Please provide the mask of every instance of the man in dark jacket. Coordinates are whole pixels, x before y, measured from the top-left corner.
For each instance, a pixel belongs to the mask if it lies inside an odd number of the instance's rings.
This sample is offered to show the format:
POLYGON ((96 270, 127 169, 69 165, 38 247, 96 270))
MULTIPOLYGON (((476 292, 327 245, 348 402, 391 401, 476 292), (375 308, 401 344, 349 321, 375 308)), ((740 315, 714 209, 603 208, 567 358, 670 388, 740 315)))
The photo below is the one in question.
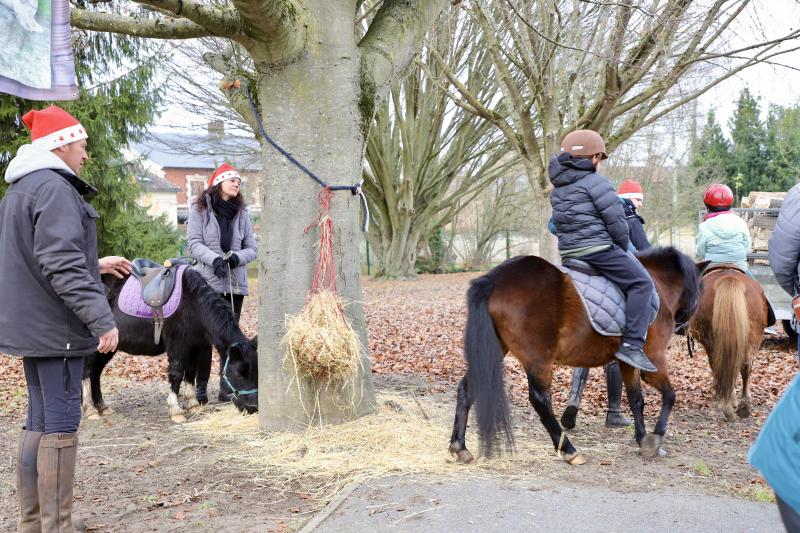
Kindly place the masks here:
POLYGON ((6 300, 0 308, 0 352, 22 356, 28 391, 28 416, 19 440, 17 460, 17 488, 20 514, 19 531, 73 531, 71 519, 73 481, 77 447, 77 432, 81 416, 81 385, 84 357, 96 351, 109 352, 117 349, 118 333, 99 275, 106 272, 121 276, 130 271, 129 262, 120 257, 97 258, 96 219, 100 216, 83 198, 97 191, 78 177, 87 159, 85 131, 78 121, 58 107, 52 106, 46 109, 27 113, 22 120, 31 132, 31 143, 21 147, 8 166, 4 178, 10 185, 0 207, 0 292, 6 300))
POLYGON ((643 371, 656 372, 656 368, 643 351, 650 316, 649 307, 654 285, 645 269, 633 255, 628 253, 629 233, 622 204, 608 179, 596 172, 601 161, 607 158, 604 141, 598 133, 590 130, 578 130, 566 135, 561 144, 561 153, 551 159, 548 171, 554 188, 550 195, 554 224, 561 257, 577 257, 588 263, 622 290, 626 297, 626 322, 620 349, 614 354, 617 359, 643 371))
MULTIPOLYGON (((768 256, 770 266, 780 286, 793 298, 800 294, 800 236, 800 184, 791 187, 782 203, 774 230, 768 242, 768 256)), ((800 359, 800 336, 798 342, 798 359, 800 359)))

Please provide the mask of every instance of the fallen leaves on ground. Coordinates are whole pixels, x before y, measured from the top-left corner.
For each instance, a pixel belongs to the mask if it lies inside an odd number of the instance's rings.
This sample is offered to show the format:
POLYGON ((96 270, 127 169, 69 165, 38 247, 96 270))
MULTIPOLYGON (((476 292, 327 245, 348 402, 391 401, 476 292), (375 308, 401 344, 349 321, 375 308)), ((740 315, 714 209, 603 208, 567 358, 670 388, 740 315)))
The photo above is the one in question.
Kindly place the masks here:
MULTIPOLYGON (((465 296, 469 281, 476 273, 425 275, 410 281, 366 281, 364 291, 365 313, 374 373, 407 375, 427 379, 433 391, 453 390, 465 371, 462 350, 462 339, 466 316, 465 296)), ((677 394, 676 410, 715 410, 711 390, 711 374, 705 354, 699 344, 693 358, 689 358, 684 337, 675 336, 669 345, 670 377, 677 394)), ((796 372, 797 353, 784 336, 767 337, 754 363, 751 378, 751 392, 754 405, 771 409, 796 372)), ((109 364, 105 373, 138 382, 166 381, 167 357, 131 356, 120 352, 109 364)), ((21 358, 0 357, 0 404, 8 414, 21 414, 26 406, 26 394, 21 358)), ((603 414, 606 405, 604 372, 593 368, 585 391, 582 411, 589 414, 603 414)), ((506 383, 513 401, 521 405, 528 403, 527 379, 514 358, 506 358, 506 383)), ((571 369, 559 366, 554 373, 552 392, 554 408, 558 413, 567 400, 571 369)), ((257 332, 257 298, 247 297, 240 326, 249 338, 257 332)), ((645 388, 648 416, 655 414, 660 406, 660 398, 653 389, 645 388)), ((742 431, 749 437, 753 430, 746 428, 742 431)))

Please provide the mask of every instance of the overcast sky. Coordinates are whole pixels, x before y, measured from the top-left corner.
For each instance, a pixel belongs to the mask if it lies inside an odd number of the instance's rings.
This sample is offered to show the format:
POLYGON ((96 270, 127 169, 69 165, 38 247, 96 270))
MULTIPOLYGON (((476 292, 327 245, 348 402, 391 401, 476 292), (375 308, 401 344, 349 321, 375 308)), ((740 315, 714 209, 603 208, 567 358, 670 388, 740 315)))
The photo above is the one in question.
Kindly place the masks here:
MULTIPOLYGON (((784 106, 800 104, 800 50, 777 57, 776 61, 787 66, 762 65, 754 66, 727 80, 701 98, 699 107, 704 110, 712 107, 716 110, 719 122, 727 129, 728 119, 735 108, 735 101, 742 88, 747 86, 754 95, 759 96, 762 110, 765 110, 770 103, 784 106)), ((789 33, 800 25, 800 2, 796 0, 754 0, 751 7, 742 15, 736 31, 742 43, 755 43, 758 39, 765 40, 773 39, 789 33)), ((795 41, 794 45, 800 45, 800 41, 795 41)))

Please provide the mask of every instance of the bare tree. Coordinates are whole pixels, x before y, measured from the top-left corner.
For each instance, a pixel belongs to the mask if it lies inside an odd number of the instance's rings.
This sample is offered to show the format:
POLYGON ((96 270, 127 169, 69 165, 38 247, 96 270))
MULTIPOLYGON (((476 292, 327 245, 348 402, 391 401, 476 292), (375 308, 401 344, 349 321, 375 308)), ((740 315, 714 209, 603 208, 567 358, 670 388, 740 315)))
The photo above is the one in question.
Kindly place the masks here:
POLYGON ((727 46, 733 33, 732 26, 751 0, 719 0, 700 2, 689 0, 653 0, 649 2, 607 2, 583 0, 497 0, 474 0, 461 4, 480 27, 479 39, 491 54, 494 65, 491 75, 499 81, 503 98, 485 99, 465 85, 444 59, 434 54, 440 68, 448 75, 449 87, 458 105, 495 125, 519 155, 533 190, 544 199, 551 188, 546 170, 548 159, 557 152, 560 139, 571 130, 583 128, 595 129, 605 136, 610 152, 639 130, 655 122, 746 67, 798 50, 797 45, 781 46, 800 35, 800 29, 778 38, 751 43, 735 48, 727 46))
MULTIPOLYGON (((321 176, 336 184, 352 185, 360 181, 364 144, 375 111, 407 68, 420 47, 423 37, 448 2, 444 0, 384 0, 376 10, 363 37, 358 38, 360 0, 235 0, 206 3, 196 0, 138 0, 129 14, 73 9, 71 19, 73 27, 158 39, 224 38, 229 46, 207 50, 202 59, 217 73, 221 90, 240 117, 255 132, 263 125, 282 145, 321 176), (258 115, 252 109, 245 89, 251 92, 258 115), (250 58, 243 63, 238 57, 246 55, 250 58), (143 15, 140 7, 151 9, 143 15)), ((312 397, 310 385, 302 395, 296 387, 287 387, 294 375, 280 346, 286 316, 297 313, 304 305, 314 272, 316 236, 302 231, 316 218, 318 186, 283 156, 267 146, 262 135, 257 136, 263 145, 262 221, 260 238, 259 395, 260 427, 267 429, 305 427, 310 421, 302 399, 312 397)), ((339 272, 338 285, 344 298, 350 302, 345 311, 367 347, 362 305, 356 218, 357 197, 340 193, 333 203, 331 214, 336 226, 335 262, 339 272)), ((365 350, 356 384, 358 395, 349 390, 323 389, 316 412, 325 423, 356 417, 373 409, 374 401, 368 357, 365 350)))
POLYGON ((447 81, 431 54, 441 57, 471 91, 481 98, 490 99, 497 87, 488 78, 493 63, 487 52, 472 41, 473 31, 468 20, 452 16, 441 17, 412 73, 391 91, 391 99, 378 111, 368 140, 364 170, 364 186, 375 220, 368 237, 379 259, 378 277, 410 277, 415 275, 415 262, 419 248, 439 229, 452 220, 453 216, 483 189, 505 173, 513 163, 507 143, 491 124, 455 105, 437 86, 447 81))
POLYGON ((469 269, 486 267, 496 260, 496 251, 498 238, 504 240, 504 249, 510 253, 516 253, 517 246, 513 241, 530 229, 530 212, 534 206, 530 186, 518 166, 494 182, 463 210, 453 222, 453 230, 460 246, 455 247, 455 251, 460 255, 465 267, 469 269))

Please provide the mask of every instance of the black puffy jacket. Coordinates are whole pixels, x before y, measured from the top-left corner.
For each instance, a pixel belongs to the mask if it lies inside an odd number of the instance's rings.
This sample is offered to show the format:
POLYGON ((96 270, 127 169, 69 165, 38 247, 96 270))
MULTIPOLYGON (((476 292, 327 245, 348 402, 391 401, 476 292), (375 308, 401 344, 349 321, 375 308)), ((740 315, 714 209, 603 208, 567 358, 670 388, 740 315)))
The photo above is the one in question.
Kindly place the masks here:
POLYGON ((623 206, 627 223, 629 228, 629 234, 631 242, 637 251, 643 251, 652 247, 644 229, 644 219, 639 215, 631 201, 628 199, 623 199, 623 206))
POLYGON ((550 195, 554 223, 560 252, 596 245, 617 245, 623 250, 628 250, 629 232, 622 204, 609 180, 596 172, 592 162, 586 159, 574 159, 568 152, 552 158, 548 169, 550 178, 554 188, 550 195))

